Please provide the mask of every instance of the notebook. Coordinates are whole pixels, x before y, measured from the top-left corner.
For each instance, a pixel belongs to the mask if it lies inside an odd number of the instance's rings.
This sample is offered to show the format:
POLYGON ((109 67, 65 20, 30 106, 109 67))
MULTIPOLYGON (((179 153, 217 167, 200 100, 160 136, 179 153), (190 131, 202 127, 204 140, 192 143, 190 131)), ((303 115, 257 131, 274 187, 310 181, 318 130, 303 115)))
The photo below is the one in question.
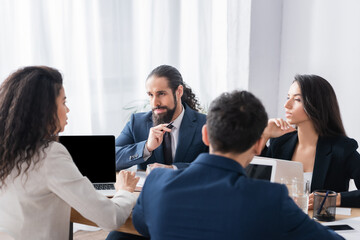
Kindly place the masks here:
POLYGON ((83 136, 75 135, 67 136, 60 136, 59 140, 68 150, 80 172, 92 182, 96 190, 107 196, 113 196, 115 193, 114 183, 116 180, 115 145, 115 137, 111 135, 81 135, 83 136))

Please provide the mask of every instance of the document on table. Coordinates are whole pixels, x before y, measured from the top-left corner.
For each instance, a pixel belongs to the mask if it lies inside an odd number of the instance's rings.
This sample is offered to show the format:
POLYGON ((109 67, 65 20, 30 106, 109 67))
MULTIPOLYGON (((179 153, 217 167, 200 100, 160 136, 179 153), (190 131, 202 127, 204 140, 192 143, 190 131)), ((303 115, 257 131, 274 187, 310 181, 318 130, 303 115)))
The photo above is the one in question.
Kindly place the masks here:
POLYGON ((136 190, 141 191, 142 188, 146 179, 146 172, 144 171, 137 171, 136 174, 137 177, 140 177, 139 181, 136 186, 136 190))
POLYGON ((326 226, 335 225, 348 225, 354 229, 355 230, 344 230, 336 231, 336 233, 337 233, 343 237, 348 240, 359 240, 360 238, 360 217, 356 217, 354 218, 350 218, 332 222, 322 222, 321 224, 326 226))

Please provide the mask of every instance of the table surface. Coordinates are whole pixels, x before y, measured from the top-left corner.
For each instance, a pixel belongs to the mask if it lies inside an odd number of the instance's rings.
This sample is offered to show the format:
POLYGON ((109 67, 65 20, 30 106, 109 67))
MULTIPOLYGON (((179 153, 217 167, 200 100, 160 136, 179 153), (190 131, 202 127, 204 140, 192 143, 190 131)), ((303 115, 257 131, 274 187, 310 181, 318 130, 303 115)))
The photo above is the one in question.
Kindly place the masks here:
MULTIPOLYGON (((360 208, 351 208, 351 216, 345 215, 341 215, 337 214, 335 218, 336 221, 345 219, 349 218, 360 217, 360 208)), ((313 210, 309 210, 308 214, 311 219, 313 216, 313 210)))
MULTIPOLYGON (((89 220, 82 216, 79 212, 72 208, 71 209, 71 216, 70 221, 73 223, 77 223, 84 224, 97 227, 97 225, 93 222, 89 220)), ((129 217, 123 225, 117 229, 117 231, 122 232, 128 233, 136 235, 141 235, 141 234, 137 232, 137 231, 133 225, 132 220, 132 216, 130 215, 129 217)), ((134 192, 136 193, 138 197, 140 194, 140 192, 134 192)))
MULTIPOLYGON (((75 210, 71 208, 71 217, 70 221, 74 223, 79 223, 93 226, 97 226, 96 224, 89 220, 85 218, 79 213, 75 210)), ((126 221, 124 225, 117 229, 117 231, 128 233, 136 235, 140 235, 134 227, 132 223, 132 216, 130 216, 126 221)), ((336 215, 336 220, 341 220, 349 218, 358 217, 360 217, 360 208, 352 208, 351 212, 351 216, 343 215, 336 215)), ((311 219, 313 215, 313 210, 309 210, 308 214, 311 219)))
MULTIPOLYGON (((88 225, 93 226, 97 226, 95 223, 85 218, 79 213, 74 209, 72 207, 71 212, 71 217, 70 221, 74 223, 79 223, 88 225)), ((117 229, 117 231, 133 234, 138 235, 140 235, 136 230, 133 225, 132 222, 132 217, 130 216, 122 226, 117 229)))

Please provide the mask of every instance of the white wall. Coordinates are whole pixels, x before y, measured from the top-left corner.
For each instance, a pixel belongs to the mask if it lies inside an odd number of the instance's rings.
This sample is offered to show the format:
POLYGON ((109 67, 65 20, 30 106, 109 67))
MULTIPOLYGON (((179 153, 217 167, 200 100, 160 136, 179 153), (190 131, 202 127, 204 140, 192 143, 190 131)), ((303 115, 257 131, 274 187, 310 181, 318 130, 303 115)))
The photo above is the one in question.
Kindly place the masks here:
POLYGON ((281 38, 282 14, 282 0, 253 0, 251 8, 251 24, 250 47, 249 76, 249 90, 261 99, 265 107, 270 118, 277 117, 277 99, 279 84, 280 56, 281 38))
POLYGON ((270 117, 284 117, 284 110, 283 106, 286 98, 288 89, 292 82, 295 74, 314 74, 322 76, 331 83, 337 95, 344 124, 347 135, 360 142, 360 107, 358 106, 360 85, 360 1, 353 0, 254 0, 252 2, 250 63, 249 90, 256 94, 264 102, 270 117))
POLYGON ((348 136, 360 141, 360 108, 358 104, 359 100, 360 78, 360 1, 354 0, 283 0, 283 16, 282 27, 281 50, 278 111, 278 115, 282 116, 284 112, 282 107, 289 87, 294 75, 298 73, 302 74, 307 73, 316 74, 321 76, 328 80, 332 85, 337 95, 346 132, 348 136))

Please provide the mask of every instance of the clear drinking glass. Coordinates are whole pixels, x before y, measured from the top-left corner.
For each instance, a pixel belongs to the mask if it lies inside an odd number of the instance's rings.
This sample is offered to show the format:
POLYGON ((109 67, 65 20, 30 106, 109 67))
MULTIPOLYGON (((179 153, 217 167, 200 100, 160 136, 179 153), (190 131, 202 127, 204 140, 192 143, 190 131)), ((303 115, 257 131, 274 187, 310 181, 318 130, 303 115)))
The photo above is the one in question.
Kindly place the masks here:
POLYGON ((290 178, 281 178, 280 181, 280 183, 286 185, 287 189, 288 189, 288 193, 291 198, 292 194, 292 180, 294 179, 290 178))
POLYGON ((293 180, 292 178, 292 190, 290 195, 296 204, 302 209, 304 213, 308 214, 309 195, 310 189, 310 182, 307 180, 294 178, 293 180))

